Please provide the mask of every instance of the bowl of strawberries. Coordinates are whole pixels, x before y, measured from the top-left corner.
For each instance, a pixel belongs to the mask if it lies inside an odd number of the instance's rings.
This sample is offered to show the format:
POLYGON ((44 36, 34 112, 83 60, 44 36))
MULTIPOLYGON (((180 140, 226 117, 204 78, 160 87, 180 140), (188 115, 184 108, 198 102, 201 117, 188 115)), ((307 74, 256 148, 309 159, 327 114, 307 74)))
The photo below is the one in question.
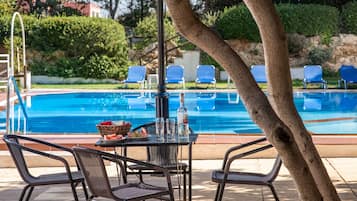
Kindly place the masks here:
POLYGON ((119 135, 126 136, 128 132, 129 132, 131 127, 131 123, 130 122, 122 121, 103 121, 96 125, 97 128, 101 136, 104 137, 107 135, 119 135))

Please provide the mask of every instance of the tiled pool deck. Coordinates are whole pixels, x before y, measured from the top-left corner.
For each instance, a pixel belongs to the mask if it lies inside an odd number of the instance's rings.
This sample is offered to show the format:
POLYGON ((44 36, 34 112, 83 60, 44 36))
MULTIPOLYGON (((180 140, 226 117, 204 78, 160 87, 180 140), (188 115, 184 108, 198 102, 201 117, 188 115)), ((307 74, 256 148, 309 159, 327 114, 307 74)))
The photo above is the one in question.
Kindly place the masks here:
MULTIPOLYGON (((342 201, 353 201, 357 200, 357 158, 324 158, 323 161, 336 188, 342 201)), ((220 168, 221 164, 221 160, 193 160, 193 200, 202 201, 213 201, 216 188, 216 184, 210 181, 212 170, 220 168)), ((273 199, 269 189, 265 187, 242 185, 227 185, 224 195, 224 200, 239 201, 272 201, 273 199)), ((13 201, 18 200, 19 195, 24 185, 18 174, 16 169, 12 168, 0 168, 1 177, 0 178, 0 201, 13 201)), ((69 185, 57 185, 59 186, 42 187, 38 187, 34 192, 31 200, 38 201, 71 201, 73 199, 69 185)), ((298 200, 298 195, 294 183, 285 168, 283 166, 279 175, 274 184, 281 201, 294 201, 298 200)), ((237 161, 233 167, 240 170, 263 171, 268 171, 273 162, 273 159, 245 159, 237 161)), ((38 174, 44 172, 50 173, 59 171, 61 169, 54 167, 31 168, 33 174, 38 174)), ((108 167, 112 181, 116 181, 115 172, 115 167, 112 165, 108 167)), ((150 182, 159 183, 161 178, 150 177, 150 182)), ((83 191, 79 188, 80 200, 84 200, 83 191)), ((176 184, 176 179, 174 178, 172 183, 176 184)), ((177 190, 175 197, 178 200, 177 190)), ((94 199, 103 201, 107 199, 94 199)), ((131 179, 135 179, 133 176, 131 179)))

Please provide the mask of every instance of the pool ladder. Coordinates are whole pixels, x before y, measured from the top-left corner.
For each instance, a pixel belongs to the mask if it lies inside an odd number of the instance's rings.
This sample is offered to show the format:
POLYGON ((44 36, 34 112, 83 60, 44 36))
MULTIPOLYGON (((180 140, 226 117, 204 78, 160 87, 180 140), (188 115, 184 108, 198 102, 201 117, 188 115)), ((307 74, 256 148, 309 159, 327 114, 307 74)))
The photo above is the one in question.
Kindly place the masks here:
MULTIPOLYGON (((20 106, 17 115, 17 126, 16 133, 20 133, 26 134, 26 131, 28 119, 26 108, 16 81, 14 73, 15 71, 15 65, 14 58, 15 54, 14 47, 14 30, 15 20, 17 16, 21 25, 22 41, 22 64, 24 72, 23 76, 24 78, 24 84, 26 88, 26 56, 25 35, 25 31, 23 21, 21 15, 17 12, 15 12, 12 17, 11 22, 11 33, 10 40, 11 50, 10 55, 1 55, 1 58, 6 58, 1 60, 0 60, 2 64, 6 64, 6 68, 1 71, 0 74, 7 74, 7 76, 2 79, 0 79, 0 83, 6 83, 7 81, 7 86, 0 86, 0 88, 6 88, 6 122, 5 124, 6 128, 5 132, 15 134, 15 101, 18 100, 20 106), (21 114, 23 114, 23 129, 21 133, 21 130, 21 114), (14 91, 17 97, 11 97, 14 91)), ((23 77, 20 73, 20 56, 17 48, 17 70, 18 76, 23 77)), ((0 123, 0 130, 3 130, 4 125, 0 123)))

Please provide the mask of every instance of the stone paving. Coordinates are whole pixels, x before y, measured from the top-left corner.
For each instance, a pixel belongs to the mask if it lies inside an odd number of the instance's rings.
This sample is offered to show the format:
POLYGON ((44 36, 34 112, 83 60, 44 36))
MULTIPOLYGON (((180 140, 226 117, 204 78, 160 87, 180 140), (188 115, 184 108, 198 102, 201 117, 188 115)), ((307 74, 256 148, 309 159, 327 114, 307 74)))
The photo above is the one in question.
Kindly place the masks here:
MULTIPOLYGON (((353 201, 357 200, 357 158, 324 158, 323 161, 342 200, 347 201, 353 201)), ((222 160, 193 160, 193 200, 204 201, 208 201, 213 200, 216 188, 216 184, 210 181, 211 174, 211 170, 220 168, 222 160)), ((224 201, 269 201, 273 199, 269 189, 265 187, 242 185, 227 185, 224 195, 224 201)), ((0 168, 0 201, 14 201, 18 199, 24 184, 18 174, 16 169, 12 168, 0 168)), ((38 187, 34 192, 31 200, 38 201, 71 201, 73 199, 69 185, 58 185, 54 186, 38 187)), ((279 176, 274 184, 281 200, 292 201, 298 200, 298 195, 294 184, 285 167, 282 167, 279 176)), ((273 163, 274 159, 243 159, 235 162, 233 168, 243 171, 248 170, 262 172, 267 172, 273 163)), ((61 168, 55 167, 42 167, 40 168, 32 168, 31 170, 35 175, 40 173, 47 172, 49 173, 54 172, 61 171, 61 168)), ((108 170, 113 183, 117 182, 115 175, 115 165, 109 165, 108 170)), ((155 177, 145 176, 146 180, 150 177, 150 183, 160 183, 162 178, 155 177)), ((81 189, 77 189, 81 200, 85 200, 81 189)), ((177 190, 175 190, 175 199, 180 201, 177 190)), ((176 177, 173 180, 174 183, 178 182, 176 177)), ((135 176, 131 176, 131 179, 136 179, 135 176)), ((94 199, 104 201, 107 199, 94 199)))

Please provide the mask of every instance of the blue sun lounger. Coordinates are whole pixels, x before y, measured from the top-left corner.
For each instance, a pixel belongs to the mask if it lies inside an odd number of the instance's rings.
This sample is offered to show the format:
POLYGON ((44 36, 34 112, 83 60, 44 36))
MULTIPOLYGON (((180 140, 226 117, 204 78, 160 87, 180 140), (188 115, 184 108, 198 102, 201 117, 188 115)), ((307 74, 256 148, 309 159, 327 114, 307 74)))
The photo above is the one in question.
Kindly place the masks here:
POLYGON ((213 84, 216 89, 215 69, 215 66, 211 65, 199 65, 197 66, 196 77, 197 77, 195 81, 197 87, 197 84, 213 84))
POLYGON ((344 84, 344 88, 347 89, 347 84, 353 83, 357 83, 357 69, 352 65, 342 65, 339 70, 340 75, 341 79, 338 81, 338 85, 341 86, 341 82, 345 83, 344 84))
POLYGON ((252 65, 251 68, 251 72, 254 78, 257 83, 267 83, 267 81, 265 69, 265 65, 252 65))
POLYGON ((166 77, 165 82, 168 84, 182 84, 184 90, 185 88, 184 70, 184 67, 180 65, 170 65, 166 67, 166 77))
POLYGON ((323 70, 322 72, 322 67, 319 65, 308 65, 304 66, 304 77, 303 82, 304 90, 307 86, 307 84, 321 84, 324 89, 328 88, 327 87, 327 81, 326 81, 322 78, 323 70))
POLYGON ((145 83, 146 70, 145 66, 130 66, 128 70, 128 74, 127 79, 122 82, 126 84, 131 83, 137 83, 141 85, 141 89, 144 89, 145 83))

